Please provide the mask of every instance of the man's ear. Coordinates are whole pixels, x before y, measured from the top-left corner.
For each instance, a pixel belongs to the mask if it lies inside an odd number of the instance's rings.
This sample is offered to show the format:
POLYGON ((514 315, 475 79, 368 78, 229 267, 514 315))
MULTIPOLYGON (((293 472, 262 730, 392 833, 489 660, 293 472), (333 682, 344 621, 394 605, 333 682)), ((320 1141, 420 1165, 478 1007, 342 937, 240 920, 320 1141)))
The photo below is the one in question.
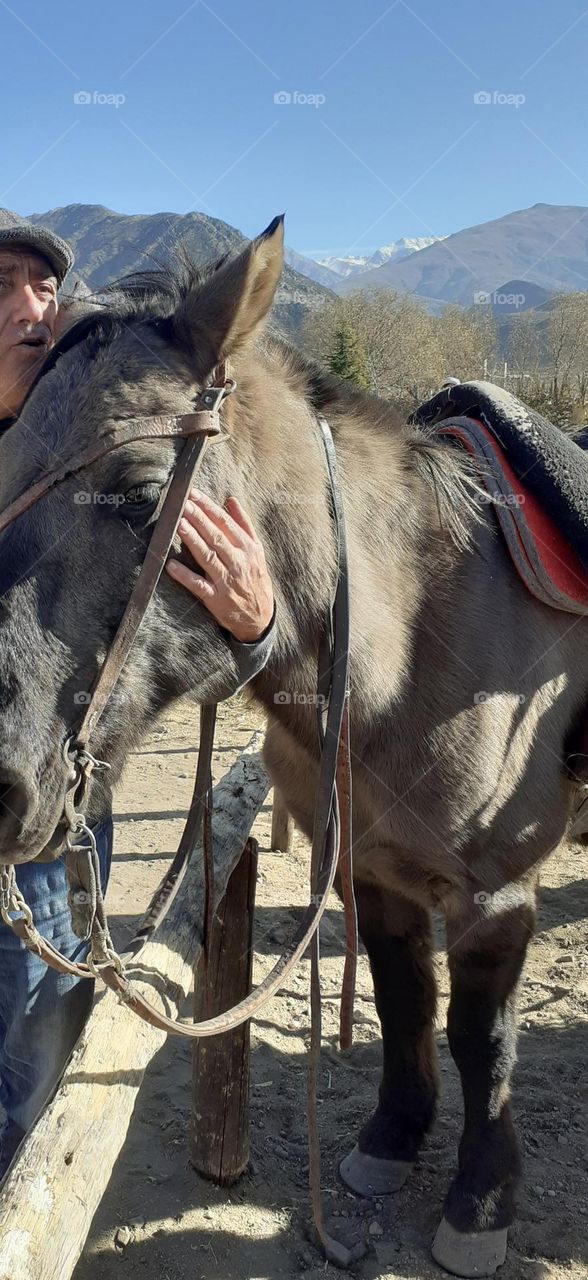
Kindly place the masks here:
POLYGON ((201 284, 195 286, 181 304, 174 319, 174 325, 179 337, 195 355, 200 373, 205 374, 222 360, 234 354, 252 339, 263 323, 271 306, 283 266, 284 218, 282 214, 273 220, 268 227, 237 256, 224 263, 201 284))

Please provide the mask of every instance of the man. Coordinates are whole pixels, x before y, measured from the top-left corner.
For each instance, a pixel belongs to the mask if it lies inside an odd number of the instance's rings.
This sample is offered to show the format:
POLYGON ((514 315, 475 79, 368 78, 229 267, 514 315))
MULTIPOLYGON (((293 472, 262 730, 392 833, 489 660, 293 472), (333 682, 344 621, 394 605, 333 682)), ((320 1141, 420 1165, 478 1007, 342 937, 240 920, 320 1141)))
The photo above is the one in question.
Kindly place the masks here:
MULTIPOLYGON (((90 1009, 94 983, 60 976, 28 952, 4 922, 0 926, 0 1100, 6 1116, 1 1136, 0 1177, 4 1174, 21 1139, 35 1119, 61 1073, 90 1009)), ((239 684, 224 691, 227 698, 264 666, 271 648, 274 626, 273 594, 262 547, 238 501, 229 497, 225 509, 193 490, 179 529, 181 540, 203 572, 197 574, 175 559, 168 561, 168 574, 204 604, 218 623, 229 632, 239 674, 239 684)), ((49 230, 32 224, 0 208, 0 431, 11 428, 36 372, 54 340, 58 311, 58 290, 73 262, 71 247, 49 230)), ((17 880, 40 932, 70 959, 83 959, 88 947, 72 933, 67 901, 67 882, 62 859, 49 863, 29 862, 17 866, 17 880)), ((104 890, 108 880, 112 851, 112 820, 110 816, 95 829, 104 890)))

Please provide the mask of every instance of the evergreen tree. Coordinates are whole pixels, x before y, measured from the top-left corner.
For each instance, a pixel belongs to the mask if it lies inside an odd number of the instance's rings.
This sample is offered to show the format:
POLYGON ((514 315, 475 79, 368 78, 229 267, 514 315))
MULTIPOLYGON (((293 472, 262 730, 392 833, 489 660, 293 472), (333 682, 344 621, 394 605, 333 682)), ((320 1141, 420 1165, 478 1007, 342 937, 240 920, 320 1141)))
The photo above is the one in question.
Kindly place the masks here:
POLYGON ((329 369, 339 377, 351 382, 356 386, 363 389, 367 389, 369 385, 367 370, 367 356, 352 325, 347 321, 343 321, 337 328, 334 335, 334 346, 328 361, 329 369))

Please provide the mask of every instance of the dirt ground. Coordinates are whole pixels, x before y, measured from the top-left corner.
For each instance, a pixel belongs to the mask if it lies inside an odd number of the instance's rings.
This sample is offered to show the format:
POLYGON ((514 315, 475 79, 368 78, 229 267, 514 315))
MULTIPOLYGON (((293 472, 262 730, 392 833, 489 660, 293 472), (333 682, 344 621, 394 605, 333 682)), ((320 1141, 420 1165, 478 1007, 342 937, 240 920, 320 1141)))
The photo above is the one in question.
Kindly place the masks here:
MULTIPOLYGON (((277 1277, 333 1278, 341 1274, 325 1261, 308 1234, 304 1100, 308 1007, 308 962, 303 962, 285 990, 268 1006, 252 1028, 251 1167, 236 1186, 226 1192, 199 1178, 189 1164, 191 1057, 187 1044, 171 1038, 153 1061, 142 1087, 126 1141, 75 1274, 75 1280, 261 1280, 277 1277)), ((528 957, 520 1003, 520 1050, 514 1085, 514 1107, 525 1156, 525 1185, 501 1280, 588 1278, 588 1145, 587 1140, 588 896, 583 849, 572 845, 559 851, 544 870, 539 928, 528 957)), ((342 972, 342 918, 334 900, 323 931, 324 1042, 320 1102, 325 1199, 341 1232, 362 1228, 369 1242, 368 1254, 355 1268, 356 1280, 432 1280, 445 1274, 432 1262, 429 1250, 455 1164, 462 1100, 444 1029, 449 984, 440 932, 436 961, 440 996, 438 1029, 442 1090, 438 1119, 406 1188, 390 1200, 362 1201, 344 1189, 336 1170, 374 1104, 380 1069, 379 1033, 366 957, 360 956, 354 1048, 342 1054, 337 1046, 337 998, 342 972)), ((132 759, 115 803, 116 844, 109 905, 119 938, 141 912, 176 845, 192 784, 197 712, 185 702, 162 722, 132 759)), ((269 851, 271 808, 267 804, 254 828, 260 847, 256 925, 255 981, 271 966, 305 898, 308 848, 299 836, 289 857, 269 851)), ((237 699, 221 710, 214 777, 222 775, 259 725, 258 713, 237 699)))

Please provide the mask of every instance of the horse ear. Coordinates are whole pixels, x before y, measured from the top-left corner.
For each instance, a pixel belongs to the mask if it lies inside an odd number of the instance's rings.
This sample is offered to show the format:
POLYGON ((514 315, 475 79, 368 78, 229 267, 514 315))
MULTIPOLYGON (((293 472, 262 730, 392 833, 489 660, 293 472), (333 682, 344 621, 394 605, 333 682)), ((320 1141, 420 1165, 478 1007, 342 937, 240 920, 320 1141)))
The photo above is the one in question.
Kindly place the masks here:
POLYGON ((175 316, 175 328, 181 338, 187 342, 197 357, 201 372, 207 372, 217 363, 235 353, 251 340, 264 321, 271 306, 283 265, 284 219, 282 215, 275 218, 266 229, 237 256, 224 263, 202 284, 195 286, 182 303, 175 316))

